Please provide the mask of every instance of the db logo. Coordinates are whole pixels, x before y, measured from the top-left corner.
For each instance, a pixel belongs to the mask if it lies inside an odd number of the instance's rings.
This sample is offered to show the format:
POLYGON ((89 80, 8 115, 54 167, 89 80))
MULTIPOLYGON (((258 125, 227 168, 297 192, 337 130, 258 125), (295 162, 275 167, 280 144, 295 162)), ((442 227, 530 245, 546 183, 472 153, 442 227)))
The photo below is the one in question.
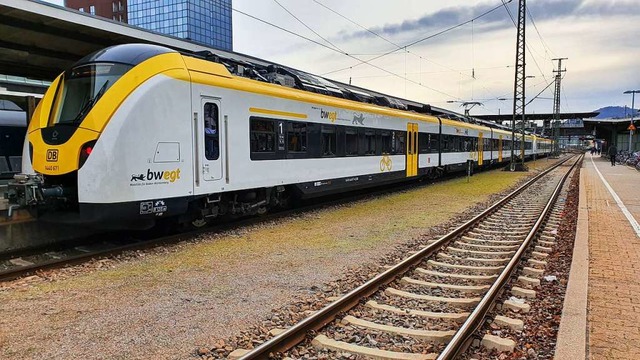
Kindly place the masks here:
POLYGON ((58 150, 54 149, 48 149, 46 155, 46 161, 49 162, 57 162, 58 160, 58 150))

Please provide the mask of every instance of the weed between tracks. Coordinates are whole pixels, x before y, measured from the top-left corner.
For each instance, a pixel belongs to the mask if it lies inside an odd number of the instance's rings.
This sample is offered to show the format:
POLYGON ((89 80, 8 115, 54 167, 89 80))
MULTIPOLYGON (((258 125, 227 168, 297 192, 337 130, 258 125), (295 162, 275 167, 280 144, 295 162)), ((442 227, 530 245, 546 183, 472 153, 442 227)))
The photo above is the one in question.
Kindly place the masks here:
MULTIPOLYGON (((283 259, 286 267, 304 266, 310 256, 320 259, 332 256, 336 251, 349 252, 365 249, 380 243, 395 239, 409 239, 418 235, 422 229, 441 223, 475 203, 484 201, 488 196, 503 191, 524 177, 527 173, 493 171, 473 175, 468 183, 464 177, 420 188, 340 206, 327 210, 314 211, 295 218, 258 225, 238 231, 202 236, 205 240, 212 239, 216 241, 201 241, 191 244, 181 244, 170 247, 168 256, 163 256, 167 251, 106 271, 93 272, 79 277, 73 277, 61 282, 43 283, 33 289, 34 293, 61 290, 85 290, 119 282, 122 287, 149 287, 162 286, 167 280, 167 274, 181 272, 196 273, 249 261, 257 261, 265 253, 289 252, 293 248, 306 253, 304 257, 283 259)), ((536 166, 530 166, 530 170, 536 171, 536 166)), ((543 160, 538 165, 545 165, 543 160)))

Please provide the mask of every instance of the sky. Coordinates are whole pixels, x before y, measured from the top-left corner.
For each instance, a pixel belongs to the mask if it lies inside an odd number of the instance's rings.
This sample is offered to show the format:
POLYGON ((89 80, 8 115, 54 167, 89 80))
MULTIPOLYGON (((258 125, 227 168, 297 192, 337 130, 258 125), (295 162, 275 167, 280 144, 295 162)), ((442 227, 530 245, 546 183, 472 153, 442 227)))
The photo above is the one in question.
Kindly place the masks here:
MULTIPOLYGON (((470 110, 471 114, 511 113, 513 108, 513 85, 515 74, 516 27, 501 0, 474 1, 466 0, 433 1, 415 0, 379 1, 375 0, 233 0, 233 21, 234 51, 262 58, 315 74, 393 95, 462 112, 461 102, 482 102, 470 110), (327 46, 322 46, 249 17, 238 11, 246 13, 327 46), (389 52, 393 53, 371 61, 371 65, 363 62, 389 52)), ((561 112, 587 112, 606 106, 631 106, 631 95, 623 95, 624 90, 640 89, 640 0, 528 0, 526 24, 526 76, 526 96, 527 102, 541 92, 527 107, 527 112, 546 113, 553 111, 554 85, 543 91, 554 79, 555 58, 564 58, 561 97, 561 112)), ((517 0, 506 5, 517 23, 517 0)))
MULTIPOLYGON (((460 112, 464 111, 461 102, 481 102, 469 111, 473 114, 511 113, 513 108, 513 90, 516 42, 517 0, 504 5, 502 0, 459 0, 437 1, 413 0, 233 0, 233 42, 235 51, 354 85, 460 112)), ((623 95, 624 91, 640 88, 640 0, 529 0, 527 4, 526 33, 526 76, 526 87, 527 113, 548 113, 553 111, 555 58, 564 58, 561 97, 561 112, 587 112, 606 106, 631 106, 631 95, 623 95)), ((61 0, 49 0, 60 5, 61 0)))

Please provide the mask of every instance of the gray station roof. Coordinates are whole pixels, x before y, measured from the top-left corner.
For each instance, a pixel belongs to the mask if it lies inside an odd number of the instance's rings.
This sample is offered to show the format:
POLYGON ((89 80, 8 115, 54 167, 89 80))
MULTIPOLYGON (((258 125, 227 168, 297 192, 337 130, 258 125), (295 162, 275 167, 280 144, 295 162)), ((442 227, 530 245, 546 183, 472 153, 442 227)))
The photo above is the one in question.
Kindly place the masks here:
MULTIPOLYGON (((38 79, 51 80, 84 56, 97 50, 114 45, 133 42, 158 44, 181 51, 191 52, 207 50, 223 55, 231 55, 229 53, 173 37, 158 34, 125 24, 63 7, 43 2, 30 0, 0 0, 0 69, 0 73, 38 79)), ((235 53, 235 57, 241 56, 235 53)))
MULTIPOLYGON (((584 119, 593 118, 598 116, 599 112, 576 112, 572 113, 563 113, 559 114, 559 120, 576 119, 584 119)), ((514 115, 508 114, 503 114, 501 115, 473 115, 474 117, 490 121, 511 121, 514 115)), ((533 113, 525 114, 525 121, 542 120, 555 120, 555 114, 551 113, 543 113, 537 114, 533 113)), ((521 115, 516 118, 516 122, 521 120, 521 115)))
MULTIPOLYGON (((631 118, 610 118, 598 119, 592 118, 594 119, 585 119, 582 121, 587 122, 605 124, 630 124, 631 118)), ((634 118, 634 122, 640 120, 640 118, 634 118)))

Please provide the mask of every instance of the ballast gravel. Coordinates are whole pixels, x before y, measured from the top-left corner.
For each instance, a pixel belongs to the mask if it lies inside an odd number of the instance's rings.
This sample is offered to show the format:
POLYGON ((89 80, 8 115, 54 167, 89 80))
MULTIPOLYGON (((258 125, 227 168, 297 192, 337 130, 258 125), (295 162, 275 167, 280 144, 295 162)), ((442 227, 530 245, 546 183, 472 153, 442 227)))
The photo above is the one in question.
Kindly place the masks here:
MULTIPOLYGON (((571 179, 565 205, 561 215, 562 220, 559 225, 553 249, 546 260, 548 264, 543 268, 545 276, 541 280, 540 286, 531 287, 536 291, 536 298, 525 300, 531 307, 531 311, 525 314, 513 312, 505 309, 501 310, 494 310, 490 316, 503 315, 524 321, 524 329, 519 331, 491 324, 478 331, 476 335, 489 334, 510 338, 516 342, 515 351, 502 353, 480 346, 472 346, 460 358, 464 360, 471 359, 479 360, 500 359, 506 360, 553 359, 556 345, 559 326, 572 258, 577 223, 578 207, 579 172, 577 170, 571 179)), ((507 290, 499 301, 503 301, 511 296, 507 290)), ((524 255, 529 258, 529 253, 524 255)))
MULTIPOLYGON (((394 264, 432 239, 441 236, 497 199, 500 195, 484 196, 482 203, 473 205, 474 198, 456 193, 436 192, 428 187, 351 204, 338 206, 226 233, 205 236, 185 242, 152 250, 132 252, 111 259, 99 260, 66 269, 51 271, 9 283, 0 284, 0 301, 2 308, 0 319, 0 359, 143 359, 226 358, 234 349, 255 347, 268 338, 271 330, 290 326, 327 304, 331 297, 345 293, 383 270, 385 265, 394 264), (342 234, 338 239, 322 241, 306 236, 291 237, 291 233, 303 235, 317 221, 322 221, 325 231, 315 234, 319 238, 333 231, 342 234), (420 221, 403 222, 404 216, 393 210, 407 207, 433 223, 426 227, 420 221), (366 232, 371 225, 363 221, 373 214, 375 223, 384 225, 384 236, 372 237, 366 232), (417 199, 427 196, 440 204, 437 212, 427 212, 434 209, 415 208, 417 199), (371 211, 374 207, 389 208, 392 213, 371 211)), ((406 351, 412 346, 411 340, 400 337, 389 341, 406 351)), ((344 336, 360 336, 357 327, 351 326, 344 336)), ((444 303, 439 311, 459 311, 444 303)), ((550 165, 551 161, 541 160, 540 168, 550 165)), ((400 303, 407 300, 394 299, 387 303, 400 303)), ((372 344, 366 336, 360 342, 372 344)), ((416 350, 431 352, 430 347, 416 350)))

